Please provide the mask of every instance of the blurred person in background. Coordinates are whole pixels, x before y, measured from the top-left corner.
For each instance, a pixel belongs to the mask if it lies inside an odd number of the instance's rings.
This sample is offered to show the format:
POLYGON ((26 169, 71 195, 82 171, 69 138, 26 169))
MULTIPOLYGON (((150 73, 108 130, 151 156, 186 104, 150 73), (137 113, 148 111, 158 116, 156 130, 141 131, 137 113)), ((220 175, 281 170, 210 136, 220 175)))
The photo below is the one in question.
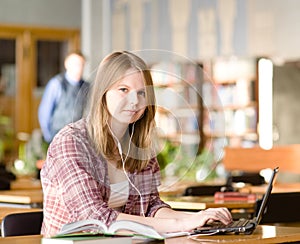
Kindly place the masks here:
POLYGON ((58 131, 68 124, 76 121, 82 118, 85 106, 86 97, 89 87, 89 83, 82 78, 83 73, 86 60, 83 54, 78 50, 67 55, 64 62, 65 72, 52 77, 47 84, 38 110, 38 117, 44 140, 49 144, 58 131))

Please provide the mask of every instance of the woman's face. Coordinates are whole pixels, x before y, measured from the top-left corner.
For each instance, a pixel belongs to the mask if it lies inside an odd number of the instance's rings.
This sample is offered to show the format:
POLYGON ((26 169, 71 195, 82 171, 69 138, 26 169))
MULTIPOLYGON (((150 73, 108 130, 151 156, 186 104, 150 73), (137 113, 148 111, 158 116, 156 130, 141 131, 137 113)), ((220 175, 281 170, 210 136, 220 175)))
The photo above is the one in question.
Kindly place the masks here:
POLYGON ((115 84, 107 91, 106 96, 106 101, 109 113, 116 120, 121 123, 128 124, 133 123, 139 119, 143 114, 146 108, 146 90, 144 82, 144 78, 141 72, 132 70, 128 70, 125 75, 123 79, 119 81, 115 84))

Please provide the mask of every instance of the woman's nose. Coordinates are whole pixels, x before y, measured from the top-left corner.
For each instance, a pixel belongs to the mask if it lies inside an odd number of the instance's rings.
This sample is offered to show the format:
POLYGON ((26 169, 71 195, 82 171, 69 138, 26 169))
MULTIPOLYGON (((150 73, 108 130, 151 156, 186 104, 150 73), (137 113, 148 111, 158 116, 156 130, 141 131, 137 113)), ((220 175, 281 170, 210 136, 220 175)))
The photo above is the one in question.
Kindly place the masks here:
POLYGON ((129 94, 129 100, 130 104, 136 105, 138 102, 138 96, 137 91, 131 91, 129 94))

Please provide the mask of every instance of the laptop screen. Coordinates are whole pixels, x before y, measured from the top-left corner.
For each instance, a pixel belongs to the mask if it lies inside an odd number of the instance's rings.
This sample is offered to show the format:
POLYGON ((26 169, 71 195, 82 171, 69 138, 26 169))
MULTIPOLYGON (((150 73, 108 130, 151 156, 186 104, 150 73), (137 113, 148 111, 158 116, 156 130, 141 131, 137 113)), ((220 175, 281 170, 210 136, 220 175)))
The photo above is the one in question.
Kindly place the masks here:
POLYGON ((267 202, 271 193, 273 186, 275 175, 276 175, 278 171, 278 167, 276 167, 273 171, 271 177, 265 194, 264 194, 260 208, 256 217, 256 223, 259 224, 262 218, 266 208, 267 204, 267 202))

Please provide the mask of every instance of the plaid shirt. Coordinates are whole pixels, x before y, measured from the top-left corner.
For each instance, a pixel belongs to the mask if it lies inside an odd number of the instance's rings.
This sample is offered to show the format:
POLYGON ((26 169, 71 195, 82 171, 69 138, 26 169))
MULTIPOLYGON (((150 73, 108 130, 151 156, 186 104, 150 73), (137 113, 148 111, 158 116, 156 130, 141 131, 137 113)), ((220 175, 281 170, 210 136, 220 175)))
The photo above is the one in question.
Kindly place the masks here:
MULTIPOLYGON (((41 233, 46 236, 50 236, 54 235, 59 231, 63 224, 80 220, 93 218, 101 221, 108 225, 115 221, 120 212, 108 207, 108 201, 110 194, 110 184, 108 176, 108 171, 106 162, 103 157, 96 154, 93 148, 87 132, 85 118, 78 121, 67 126, 58 133, 49 147, 46 161, 41 171, 41 180, 43 189, 44 199, 43 205, 44 209, 44 219, 41 233)), ((153 217, 158 209, 164 207, 171 207, 160 200, 157 188, 160 183, 160 173, 158 164, 156 158, 152 158, 144 170, 140 172, 128 173, 131 182, 138 188, 142 195, 142 202, 145 213, 144 215, 153 217)), ((122 209, 123 213, 135 215, 141 215, 141 206, 140 197, 136 190, 130 185, 128 201, 122 209)))

